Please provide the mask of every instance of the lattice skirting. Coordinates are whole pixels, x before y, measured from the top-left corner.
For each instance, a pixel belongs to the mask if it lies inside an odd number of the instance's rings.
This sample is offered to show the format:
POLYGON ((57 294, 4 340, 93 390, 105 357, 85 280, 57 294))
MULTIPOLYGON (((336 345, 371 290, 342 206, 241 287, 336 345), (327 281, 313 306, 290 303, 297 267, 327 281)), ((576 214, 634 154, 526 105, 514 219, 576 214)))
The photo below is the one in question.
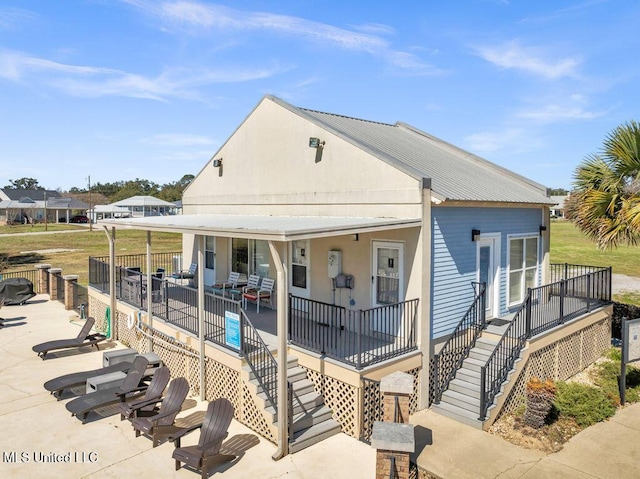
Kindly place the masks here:
MULTIPOLYGON (((379 381, 370 380, 366 378, 362 378, 361 387, 356 387, 334 378, 305 367, 308 379, 313 382, 315 391, 323 396, 325 405, 332 410, 333 418, 341 424, 342 432, 358 439, 369 441, 374 421, 382 421, 384 413, 383 396, 380 392, 379 381)), ((417 409, 418 399, 418 381, 419 367, 406 372, 414 377, 414 393, 410 399, 410 413, 414 413, 417 409)))
POLYGON ((543 380, 550 379, 557 381, 568 379, 586 368, 605 352, 610 346, 611 319, 607 318, 590 326, 532 353, 516 381, 498 417, 515 409, 523 403, 526 384, 532 376, 543 380))

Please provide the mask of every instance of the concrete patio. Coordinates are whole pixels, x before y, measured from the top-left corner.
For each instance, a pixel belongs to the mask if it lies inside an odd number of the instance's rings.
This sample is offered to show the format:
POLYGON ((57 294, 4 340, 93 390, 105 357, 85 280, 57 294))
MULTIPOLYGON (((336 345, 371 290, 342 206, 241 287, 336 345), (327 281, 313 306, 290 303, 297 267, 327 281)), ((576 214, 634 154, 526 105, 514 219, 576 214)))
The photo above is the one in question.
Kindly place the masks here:
MULTIPOLYGON (((40 294, 23 306, 4 307, 1 311, 5 326, 0 329, 0 423, 3 433, 0 437, 0 476, 5 477, 94 478, 135 476, 141 478, 173 477, 192 478, 199 477, 197 472, 187 469, 176 470, 172 459, 173 443, 164 443, 154 449, 149 438, 136 437, 130 425, 106 407, 100 414, 90 414, 86 426, 70 415, 63 406, 66 399, 57 402, 42 386, 45 381, 66 373, 98 368, 102 365, 102 350, 124 347, 116 342, 108 343, 98 351, 94 348, 51 353, 43 362, 30 348, 35 344, 53 339, 75 337, 82 323, 74 312, 66 311, 60 303, 48 300, 48 296, 40 294)), ((339 434, 294 455, 289 455, 277 462, 270 459, 277 447, 234 420, 222 449, 240 454, 237 460, 210 470, 212 477, 246 478, 251 477, 276 478, 372 478, 375 470, 375 449, 343 434, 339 434)), ((178 418, 185 420, 201 415, 207 405, 190 396, 178 418)), ((183 440, 183 445, 195 444, 198 439, 197 431, 183 440)))

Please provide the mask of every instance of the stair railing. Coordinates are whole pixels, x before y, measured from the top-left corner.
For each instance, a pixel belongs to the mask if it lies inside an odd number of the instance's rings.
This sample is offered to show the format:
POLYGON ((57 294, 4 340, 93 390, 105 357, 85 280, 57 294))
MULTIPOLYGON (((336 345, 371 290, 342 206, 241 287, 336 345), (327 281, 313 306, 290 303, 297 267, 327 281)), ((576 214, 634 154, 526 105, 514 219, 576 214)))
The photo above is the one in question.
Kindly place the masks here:
POLYGON ((470 351, 475 345, 477 339, 486 325, 486 312, 485 305, 486 283, 472 282, 472 286, 477 289, 477 293, 472 303, 450 337, 437 355, 434 356, 435 395, 434 401, 437 405, 440 401, 443 393, 448 387, 450 382, 454 377, 457 371, 468 356, 470 351))
POLYGON ((277 362, 255 328, 247 317, 245 312, 241 309, 241 318, 242 324, 240 329, 241 333, 241 352, 266 395, 268 400, 277 413, 278 408, 277 385, 277 377, 278 369, 277 362))

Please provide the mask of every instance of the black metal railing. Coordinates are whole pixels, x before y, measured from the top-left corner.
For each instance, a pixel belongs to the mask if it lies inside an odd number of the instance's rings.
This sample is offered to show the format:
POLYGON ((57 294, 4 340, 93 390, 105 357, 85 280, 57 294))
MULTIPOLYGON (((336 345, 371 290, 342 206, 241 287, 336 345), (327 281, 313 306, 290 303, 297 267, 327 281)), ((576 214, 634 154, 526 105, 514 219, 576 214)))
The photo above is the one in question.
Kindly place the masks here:
POLYGON ((450 381, 454 378, 457 371, 468 356, 470 351, 475 345, 477 339, 486 325, 486 310, 485 303, 486 283, 471 282, 476 293, 473 301, 447 341, 441 349, 434 357, 434 402, 439 404, 443 392, 448 388, 450 381))
POLYGON ((55 273, 56 279, 56 295, 57 301, 63 304, 65 304, 65 283, 62 277, 62 273, 55 273))
POLYGON ((289 339, 291 343, 353 366, 359 369, 404 354, 417 348, 416 333, 416 323, 418 299, 415 299, 364 310, 348 310, 343 307, 289 295, 289 339))
POLYGON ((3 272, 0 276, 0 280, 3 280, 13 278, 25 278, 32 282, 34 288, 34 292, 38 294, 48 292, 43 292, 39 291, 39 283, 37 278, 38 270, 32 269, 34 270, 26 270, 7 272, 3 272))
POLYGON ((528 289, 525 299, 518 310, 492 353, 481 370, 480 409, 480 420, 484 420, 488 410, 512 368, 527 340, 579 316, 611 302, 611 268, 606 268, 570 265, 552 265, 551 271, 568 272, 555 282, 536 288, 528 289), (577 276, 572 273, 584 273, 577 276))
MULTIPOLYGON (((151 254, 152 273, 156 271, 160 268, 164 270, 167 274, 171 274, 176 269, 177 271, 181 270, 182 260, 182 252, 162 252, 151 254)), ((146 273, 147 256, 146 253, 135 253, 137 254, 116 255, 116 265, 125 268, 136 268, 144 274, 146 273)), ((99 256, 97 257, 89 257, 104 263, 109 264, 109 256, 99 256)))
POLYGON ((88 311, 88 289, 86 286, 78 284, 77 282, 73 282, 71 287, 73 296, 73 310, 80 315, 81 318, 85 318, 89 316, 88 311))

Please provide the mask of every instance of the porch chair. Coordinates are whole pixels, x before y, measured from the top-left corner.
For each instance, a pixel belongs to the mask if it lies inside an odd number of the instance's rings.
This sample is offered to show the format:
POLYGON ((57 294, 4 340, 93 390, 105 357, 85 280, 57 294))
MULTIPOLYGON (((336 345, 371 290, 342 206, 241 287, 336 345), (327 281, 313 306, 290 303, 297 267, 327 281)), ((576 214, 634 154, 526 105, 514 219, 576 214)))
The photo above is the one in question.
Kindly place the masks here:
POLYGON ((197 268, 197 263, 192 263, 187 271, 183 271, 175 272, 170 276, 175 279, 194 279, 195 277, 196 272, 197 268))
POLYGON ((209 403, 201 429, 199 441, 197 445, 184 447, 180 447, 178 438, 177 447, 174 451, 172 456, 175 460, 176 471, 180 469, 182 463, 199 470, 202 478, 207 478, 209 468, 215 464, 219 464, 236 459, 236 455, 221 454, 222 441, 228 436, 228 429, 234 414, 234 408, 228 399, 221 398, 209 403))
MULTIPOLYGON (((232 298, 236 295, 240 296, 242 299, 242 295, 246 292, 256 291, 259 287, 261 278, 259 275, 249 275, 248 281, 247 281, 246 285, 241 288, 230 288, 229 293, 232 298)), ((243 299, 243 301, 243 307, 245 304, 243 299)))
POLYGON ((217 283, 211 286, 212 291, 225 297, 226 289, 233 289, 237 288, 240 276, 240 272, 230 272, 228 279, 224 282, 217 283))
POLYGON ((243 293, 243 308, 245 308, 246 310, 247 300, 256 301, 257 307, 257 313, 259 313, 260 306, 260 302, 264 300, 268 300, 271 308, 273 309, 273 305, 272 301, 273 291, 275 280, 270 278, 263 278, 259 288, 249 291, 243 293))

